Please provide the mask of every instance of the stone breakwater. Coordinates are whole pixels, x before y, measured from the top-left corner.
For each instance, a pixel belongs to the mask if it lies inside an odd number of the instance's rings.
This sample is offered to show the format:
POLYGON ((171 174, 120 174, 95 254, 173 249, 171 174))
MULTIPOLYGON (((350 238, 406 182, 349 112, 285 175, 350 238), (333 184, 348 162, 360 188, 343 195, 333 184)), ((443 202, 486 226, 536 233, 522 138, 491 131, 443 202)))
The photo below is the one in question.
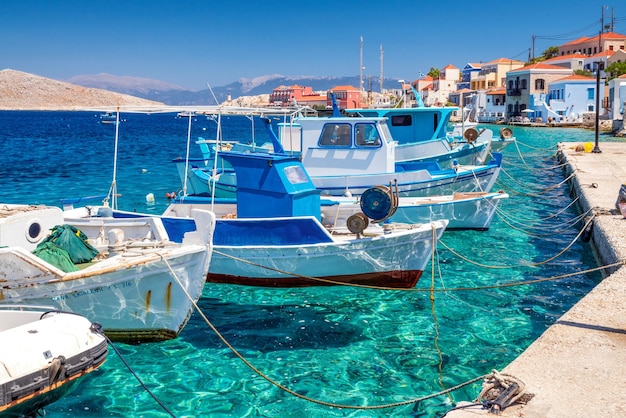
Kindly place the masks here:
MULTIPOLYGON (((578 196, 581 212, 591 211, 594 216, 591 238, 600 266, 612 266, 605 269, 607 277, 557 321, 502 372, 513 376, 523 382, 525 391, 534 395, 527 404, 510 406, 498 415, 505 417, 531 417, 552 418, 575 417, 626 417, 625 389, 626 372, 626 275, 626 218, 615 208, 621 185, 626 183, 626 142, 599 143, 600 153, 579 152, 575 143, 559 143, 557 155, 565 167, 565 175, 575 174, 570 183, 574 196, 578 196)), ((468 418, 480 415, 495 416, 481 406, 468 406, 467 409, 452 410, 447 414, 447 418, 468 418)))

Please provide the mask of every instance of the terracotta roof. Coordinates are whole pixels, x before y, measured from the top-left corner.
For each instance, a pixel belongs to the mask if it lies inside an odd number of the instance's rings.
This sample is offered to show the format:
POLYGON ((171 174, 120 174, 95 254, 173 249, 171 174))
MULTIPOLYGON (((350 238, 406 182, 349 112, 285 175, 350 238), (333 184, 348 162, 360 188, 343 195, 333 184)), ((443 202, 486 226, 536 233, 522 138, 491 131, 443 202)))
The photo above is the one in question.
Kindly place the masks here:
POLYGON ((515 63, 519 64, 523 64, 523 62, 522 61, 506 58, 499 58, 488 62, 485 64, 496 64, 500 63, 507 64, 515 63))
POLYGON ((504 88, 498 88, 487 92, 486 94, 489 95, 505 95, 506 93, 506 89, 504 88))
POLYGON ((513 71, 516 72, 520 72, 534 70, 567 70, 571 71, 571 70, 563 67, 549 64, 546 64, 542 62, 538 62, 538 63, 531 64, 523 67, 513 71))
POLYGON ((443 68, 444 70, 447 69, 459 69, 451 64, 449 64, 443 68))
POLYGON ((576 74, 574 74, 554 81, 563 81, 567 80, 576 81, 574 80, 583 81, 595 81, 594 77, 585 76, 576 74))
POLYGON ((336 86, 332 88, 331 87, 331 91, 337 90, 356 91, 360 90, 352 86, 347 85, 345 86, 336 86))
POLYGON ((591 58, 596 57, 600 58, 605 57, 607 58, 613 55, 616 51, 605 50, 595 54, 586 57, 591 58))
MULTIPOLYGON (((599 41, 599 36, 601 35, 597 35, 593 37, 583 37, 569 42, 562 45, 563 46, 570 45, 574 45, 587 42, 595 41, 599 41)), ((626 35, 624 35, 612 32, 607 32, 601 34, 603 40, 626 40, 626 35)))
POLYGON ((579 53, 574 53, 570 54, 554 57, 540 62, 547 63, 569 59, 582 58, 587 58, 587 56, 583 54, 579 53))

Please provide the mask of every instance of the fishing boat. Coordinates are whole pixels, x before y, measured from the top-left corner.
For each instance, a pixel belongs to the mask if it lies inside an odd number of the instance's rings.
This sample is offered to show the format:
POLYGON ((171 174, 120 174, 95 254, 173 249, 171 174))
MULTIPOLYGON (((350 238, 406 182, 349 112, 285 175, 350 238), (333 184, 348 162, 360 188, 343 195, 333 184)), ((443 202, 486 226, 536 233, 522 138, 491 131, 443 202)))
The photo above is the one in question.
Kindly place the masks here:
POLYGON ((0 305, 0 385, 0 417, 20 417, 43 416, 41 409, 72 392, 83 377, 97 369, 105 362, 108 352, 107 339, 99 332, 98 324, 94 324, 84 317, 73 313, 57 311, 54 307, 36 306, 16 306, 0 305))
MULTIPOLYGON (((488 164, 464 165, 455 160, 448 162, 449 166, 443 167, 436 161, 410 161, 398 162, 396 158, 397 143, 390 133, 386 117, 303 117, 295 123, 279 123, 279 135, 275 135, 268 121, 267 125, 274 153, 299 156, 314 185, 325 195, 359 195, 375 185, 397 183, 400 196, 428 196, 450 194, 456 192, 490 191, 499 174, 502 156, 495 152, 488 164)), ((182 182, 188 190, 186 194, 235 198, 237 188, 237 180, 233 168, 219 157, 224 148, 223 144, 198 140, 204 157, 200 160, 178 158, 173 161, 176 165, 182 182)))
POLYGON ((109 112, 105 112, 101 114, 100 115, 100 123, 103 124, 112 124, 116 123, 117 119, 117 115, 115 113, 109 112))
MULTIPOLYGON (((378 211, 390 204, 394 188, 381 185, 368 190, 361 196, 350 197, 340 196, 320 196, 321 223, 331 232, 348 233, 348 218, 360 212, 369 213, 372 220, 368 228, 372 230, 398 229, 401 224, 421 224, 439 220, 448 220, 447 230, 489 230, 499 204, 510 196, 504 192, 474 192, 425 197, 398 197, 394 213, 383 223, 374 222, 379 216, 378 211)), ((236 198, 215 198, 191 195, 172 199, 169 209, 170 215, 188 217, 193 209, 213 210, 217 218, 234 218, 238 216, 236 198)))
POLYGON ((59 207, 0 204, 0 276, 3 283, 0 293, 0 300, 7 304, 28 304, 49 305, 61 310, 77 313, 102 324, 105 333, 113 340, 133 343, 164 340, 176 337, 186 324, 202 291, 212 252, 212 234, 216 217, 210 212, 196 210, 192 216, 197 230, 175 238, 181 243, 173 242, 159 217, 145 217, 139 220, 127 219, 113 219, 110 215, 112 208, 102 207, 96 212, 90 213, 87 207, 64 212, 59 207))
MULTIPOLYGON (((393 231, 368 231, 369 219, 361 212, 347 218, 345 228, 331 232, 322 224, 320 193, 312 182, 298 157, 267 153, 242 153, 230 151, 222 154, 238 174, 236 194, 236 217, 217 218, 214 239, 214 253, 207 278, 209 282, 276 287, 354 284, 390 288, 409 288, 415 286, 448 222, 444 220, 408 225, 393 231)), ((184 225, 180 221, 185 219, 191 209, 184 198, 170 205, 163 215, 168 221, 164 223, 169 227, 193 229, 193 225, 184 225)))

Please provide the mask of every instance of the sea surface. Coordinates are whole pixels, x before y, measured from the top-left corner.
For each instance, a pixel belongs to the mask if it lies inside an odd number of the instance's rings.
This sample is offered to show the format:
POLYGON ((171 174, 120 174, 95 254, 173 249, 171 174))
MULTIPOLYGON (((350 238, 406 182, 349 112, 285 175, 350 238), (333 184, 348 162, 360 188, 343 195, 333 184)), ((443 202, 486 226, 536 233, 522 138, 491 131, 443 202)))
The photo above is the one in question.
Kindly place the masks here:
MULTIPOLYGON (((377 290, 347 286, 276 289, 207 283, 199 306, 205 318, 196 312, 178 338, 167 342, 136 345, 115 344, 103 366, 85 378, 73 393, 44 409, 47 417, 384 417, 441 417, 459 401, 471 401, 480 393, 481 381, 467 385, 463 383, 506 366, 603 278, 599 272, 585 272, 598 266, 590 246, 578 237, 584 223, 555 155, 557 142, 594 142, 594 132, 582 129, 513 127, 518 143, 505 148, 503 168, 495 188, 509 193, 488 231, 447 231, 415 290, 377 290), (448 394, 428 397, 457 385, 464 385, 448 394), (526 283, 538 279, 553 279, 535 283, 526 283)), ((196 138, 215 139, 217 122, 201 116, 194 118, 188 135, 189 120, 172 114, 123 114, 116 147, 114 124, 102 125, 97 112, 44 112, 0 111, 0 202, 60 205, 61 199, 105 195, 115 178, 120 209, 159 214, 169 205, 165 195, 182 188, 172 158, 198 155, 196 138), (150 192, 156 198, 152 204, 145 199, 150 192)), ((226 117, 221 121, 225 139, 248 137, 252 121, 242 117, 226 117)), ((259 120, 254 120, 256 143, 268 139, 259 120)), ((600 135, 600 141, 617 140, 611 136, 600 135)), ((500 126, 486 125, 497 134, 500 126)))

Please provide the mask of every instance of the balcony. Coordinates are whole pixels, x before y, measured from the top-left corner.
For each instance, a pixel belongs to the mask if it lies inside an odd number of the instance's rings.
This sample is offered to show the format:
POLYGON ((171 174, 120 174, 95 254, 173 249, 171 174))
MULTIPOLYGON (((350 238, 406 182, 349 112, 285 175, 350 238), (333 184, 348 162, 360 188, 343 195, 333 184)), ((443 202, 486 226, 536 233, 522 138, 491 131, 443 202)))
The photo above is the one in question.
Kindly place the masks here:
POLYGON ((513 88, 511 89, 507 89, 507 96, 521 96, 521 89, 517 88, 513 88))

